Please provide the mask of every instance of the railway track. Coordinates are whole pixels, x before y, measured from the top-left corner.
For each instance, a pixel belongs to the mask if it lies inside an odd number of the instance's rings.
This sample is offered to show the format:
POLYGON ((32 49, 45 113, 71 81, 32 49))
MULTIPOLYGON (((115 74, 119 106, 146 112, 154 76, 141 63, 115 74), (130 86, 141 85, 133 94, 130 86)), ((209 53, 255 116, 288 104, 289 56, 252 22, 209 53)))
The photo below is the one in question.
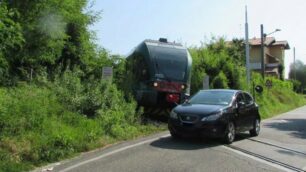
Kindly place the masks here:
POLYGON ((270 146, 281 149, 297 154, 299 154, 305 156, 306 159, 306 152, 304 152, 296 150, 289 148, 288 148, 274 144, 266 142, 263 141, 250 138, 248 139, 246 140, 248 140, 259 143, 270 146))
MULTIPOLYGON (((287 170, 285 171, 302 172, 306 172, 306 169, 303 169, 299 167, 294 166, 288 163, 279 161, 279 160, 274 159, 267 156, 256 153, 249 150, 244 149, 234 145, 224 145, 224 146, 239 152, 241 152, 248 155, 265 161, 271 163, 285 168, 287 170)), ((293 154, 299 155, 301 156, 305 156, 305 160, 306 158, 306 153, 304 152, 285 147, 270 143, 264 141, 258 140, 251 138, 249 138, 245 140, 247 140, 261 144, 273 147, 290 152, 293 154)))

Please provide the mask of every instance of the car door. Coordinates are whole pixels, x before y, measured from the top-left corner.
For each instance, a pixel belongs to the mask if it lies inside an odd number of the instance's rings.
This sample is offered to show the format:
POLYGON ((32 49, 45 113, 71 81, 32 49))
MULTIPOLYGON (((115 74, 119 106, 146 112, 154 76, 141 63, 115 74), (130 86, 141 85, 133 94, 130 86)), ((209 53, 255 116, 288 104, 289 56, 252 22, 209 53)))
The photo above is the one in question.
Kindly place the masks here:
POLYGON ((243 95, 243 93, 238 93, 236 97, 236 108, 237 110, 235 115, 236 129, 240 131, 245 130, 246 126, 245 122, 246 120, 247 111, 245 99, 243 95))
POLYGON ((251 129, 252 128, 255 115, 256 115, 254 110, 256 109, 254 100, 253 100, 252 96, 245 92, 243 94, 245 100, 246 106, 245 104, 246 112, 245 121, 246 127, 247 129, 251 129))

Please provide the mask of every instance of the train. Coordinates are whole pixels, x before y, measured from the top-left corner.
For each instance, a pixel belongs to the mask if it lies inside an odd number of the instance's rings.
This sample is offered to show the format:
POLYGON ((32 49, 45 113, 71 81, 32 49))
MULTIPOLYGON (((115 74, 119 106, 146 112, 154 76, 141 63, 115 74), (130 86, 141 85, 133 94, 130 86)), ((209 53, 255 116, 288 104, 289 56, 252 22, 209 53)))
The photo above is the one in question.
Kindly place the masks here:
POLYGON ((168 42, 168 40, 164 38, 160 38, 159 40, 151 40, 147 39, 140 43, 128 56, 126 60, 126 80, 133 95, 139 106, 144 107, 146 111, 160 111, 164 109, 170 109, 186 100, 190 94, 190 84, 191 76, 192 58, 187 48, 178 43, 172 42, 168 42))

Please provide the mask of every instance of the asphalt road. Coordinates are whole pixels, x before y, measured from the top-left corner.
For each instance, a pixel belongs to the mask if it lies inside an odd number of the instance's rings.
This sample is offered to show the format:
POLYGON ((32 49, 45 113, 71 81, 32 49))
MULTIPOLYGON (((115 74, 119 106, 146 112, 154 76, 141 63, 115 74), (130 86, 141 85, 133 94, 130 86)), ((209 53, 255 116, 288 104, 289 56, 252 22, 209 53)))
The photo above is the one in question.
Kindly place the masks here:
POLYGON ((204 171, 241 172, 258 171, 306 171, 306 105, 293 111, 289 112, 268 120, 262 121, 262 130, 258 137, 251 138, 246 134, 241 134, 231 146, 222 145, 220 141, 216 140, 199 139, 187 140, 175 140, 170 137, 168 132, 161 133, 148 137, 115 145, 110 147, 83 154, 76 158, 51 165, 42 169, 36 171, 45 171, 49 168, 50 171, 73 172, 132 172, 144 172, 142 171, 163 172, 204 171))

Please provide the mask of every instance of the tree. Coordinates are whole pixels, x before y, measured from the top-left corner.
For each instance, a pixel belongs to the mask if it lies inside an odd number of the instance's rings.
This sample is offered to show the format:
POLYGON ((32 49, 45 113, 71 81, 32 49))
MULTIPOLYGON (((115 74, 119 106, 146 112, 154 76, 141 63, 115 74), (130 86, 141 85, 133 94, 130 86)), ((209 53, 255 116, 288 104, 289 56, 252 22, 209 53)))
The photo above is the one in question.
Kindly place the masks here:
POLYGON ((295 66, 294 64, 291 64, 290 67, 289 78, 292 80, 296 80, 300 82, 300 84, 295 84, 297 88, 297 90, 295 91, 302 92, 303 92, 304 89, 306 89, 306 66, 302 61, 298 60, 295 62, 295 66))
POLYGON ((212 84, 213 88, 219 89, 219 88, 221 89, 228 88, 228 80, 223 72, 221 71, 212 81, 211 86, 212 84))
POLYGON ((15 51, 18 51, 24 43, 24 39, 21 31, 21 27, 19 23, 13 20, 19 16, 19 14, 16 10, 7 8, 7 4, 5 2, 1 2, 3 3, 0 3, 0 43, 1 41, 0 48, 0 85, 9 85, 9 80, 10 78, 9 73, 10 69, 11 71, 10 62, 15 51))
POLYGON ((243 39, 239 39, 235 38, 229 43, 228 44, 228 52, 229 56, 233 58, 236 63, 242 66, 242 65, 245 66, 245 44, 243 39))
POLYGON ((242 89, 243 84, 241 82, 243 67, 244 62, 242 61, 244 57, 244 50, 241 50, 243 43, 241 40, 234 39, 232 44, 225 42, 224 38, 213 38, 208 44, 203 44, 202 47, 193 47, 189 49, 190 52, 193 59, 192 75, 191 79, 191 89, 192 93, 196 92, 200 89, 202 89, 203 81, 203 77, 208 74, 211 88, 223 88, 242 89))
POLYGON ((33 72, 34 75, 39 75, 46 70, 48 71, 49 75, 53 75, 54 71, 59 68, 63 71, 69 68, 70 69, 77 67, 81 69, 86 73, 87 71, 87 64, 98 56, 96 49, 96 45, 91 41, 92 35, 88 28, 89 25, 94 22, 97 18, 95 14, 87 10, 86 11, 88 0, 50 0, 46 1, 38 0, 25 0, 21 1, 13 0, 5 0, 1 5, 5 6, 10 11, 16 11, 17 15, 12 18, 12 21, 20 27, 20 34, 24 40, 24 42, 19 49, 13 51, 9 56, 10 73, 11 77, 17 77, 21 80, 29 80, 29 74, 33 72))

